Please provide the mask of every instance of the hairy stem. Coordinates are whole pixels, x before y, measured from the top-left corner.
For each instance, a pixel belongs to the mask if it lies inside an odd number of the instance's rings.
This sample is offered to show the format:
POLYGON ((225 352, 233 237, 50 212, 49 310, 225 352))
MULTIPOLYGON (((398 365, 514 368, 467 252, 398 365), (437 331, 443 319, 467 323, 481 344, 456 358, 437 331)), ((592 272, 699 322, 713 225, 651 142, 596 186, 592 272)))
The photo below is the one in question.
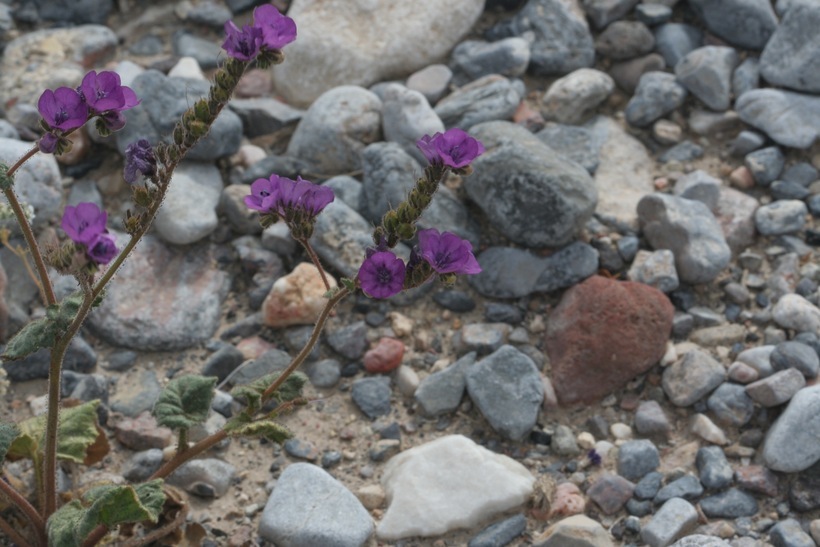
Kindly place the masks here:
MULTIPOLYGON (((41 292, 41 296, 46 305, 52 305, 56 303, 56 297, 41 253, 31 226, 13 190, 10 188, 2 190, 13 211, 26 241, 36 266, 41 282, 40 286, 41 292)), ((30 153, 26 156, 34 155, 30 153)))
POLYGON ((45 525, 44 520, 37 511, 35 507, 24 497, 0 476, 0 493, 4 496, 17 508, 23 513, 30 522, 38 538, 44 533, 45 525))
POLYGON ((32 547, 32 544, 25 539, 22 535, 18 533, 10 523, 1 517, 0 518, 0 530, 4 532, 8 537, 11 541, 19 547, 32 547))
POLYGON ((325 324, 332 311, 336 304, 349 294, 348 288, 343 287, 331 298, 328 301, 325 307, 320 314, 315 325, 309 340, 300 352, 289 365, 265 391, 262 397, 263 401, 269 398, 302 363, 310 353, 315 345, 318 341, 325 324))
POLYGON ((51 351, 51 358, 49 372, 48 402, 44 454, 43 480, 44 486, 43 517, 46 521, 56 510, 57 504, 57 449, 59 418, 59 409, 61 390, 61 376, 63 359, 70 344, 91 309, 94 299, 93 295, 86 293, 82 303, 74 319, 66 331, 57 341, 51 351))
POLYGON ((318 270, 327 291, 331 290, 330 284, 325 271, 317 255, 307 239, 303 238, 298 240, 301 245, 303 246, 310 258, 313 263, 318 270))
POLYGON ((23 156, 14 164, 10 167, 7 173, 7 176, 12 177, 14 173, 17 170, 27 161, 36 154, 39 150, 38 145, 35 145, 23 156))

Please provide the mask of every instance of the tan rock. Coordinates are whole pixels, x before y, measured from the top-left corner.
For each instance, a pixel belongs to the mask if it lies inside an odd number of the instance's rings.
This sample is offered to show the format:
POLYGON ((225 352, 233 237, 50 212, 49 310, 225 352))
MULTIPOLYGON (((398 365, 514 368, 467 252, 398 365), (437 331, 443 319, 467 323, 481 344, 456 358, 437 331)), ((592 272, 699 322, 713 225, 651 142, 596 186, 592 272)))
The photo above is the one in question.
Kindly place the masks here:
MULTIPOLYGON (((313 264, 305 263, 300 263, 291 273, 277 280, 265 300, 262 308, 264 325, 278 327, 294 325, 314 324, 327 301, 324 296, 327 291, 324 285, 318 270, 313 264)), ((328 275, 328 279, 332 288, 337 286, 336 280, 328 275)))

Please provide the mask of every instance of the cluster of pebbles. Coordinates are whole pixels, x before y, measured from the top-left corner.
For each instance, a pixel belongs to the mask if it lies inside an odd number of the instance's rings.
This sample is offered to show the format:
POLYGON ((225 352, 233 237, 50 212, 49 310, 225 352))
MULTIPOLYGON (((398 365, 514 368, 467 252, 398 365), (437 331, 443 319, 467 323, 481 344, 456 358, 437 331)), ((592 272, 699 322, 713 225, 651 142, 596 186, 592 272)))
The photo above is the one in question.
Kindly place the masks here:
MULTIPOLYGON (((740 547, 808 547, 820 545, 820 275, 817 248, 820 237, 820 70, 820 2, 812 0, 421 0, 398 2, 293 0, 287 8, 300 33, 281 66, 247 73, 229 107, 179 169, 155 226, 112 284, 107 298, 69 349, 62 395, 82 400, 98 399, 114 451, 102 465, 63 473, 64 489, 80 488, 99 479, 144 481, 173 450, 173 432, 158 426, 149 413, 167 379, 189 372, 219 377, 211 418, 189 437, 193 442, 219 427, 239 408, 229 388, 284 368, 305 342, 324 299, 319 275, 279 224, 264 230, 242 201, 254 179, 272 174, 310 179, 333 187, 337 200, 319 217, 312 243, 334 278, 355 276, 380 216, 403 198, 425 161, 414 145, 419 136, 460 126, 485 144, 471 177, 447 179, 418 225, 453 232, 471 241, 484 272, 449 287, 431 284, 384 302, 357 296, 342 304, 305 366, 312 404, 285 419, 295 437, 281 446, 255 440, 232 440, 180 468, 168 481, 191 494, 188 529, 203 533, 202 545, 380 545, 740 547)), ((24 154, 38 134, 36 98, 43 89, 77 84, 88 69, 114 69, 141 99, 123 130, 105 139, 88 126, 75 134, 73 151, 61 157, 35 156, 17 176, 16 190, 35 213, 34 226, 44 242, 55 238, 63 205, 89 200, 107 208, 115 235, 130 195, 121 175, 122 153, 134 139, 167 137, 177 117, 208 89, 208 75, 219 63, 222 24, 249 19, 255 1, 93 2, 0 2, 1 74, 0 158, 9 163, 24 154)), ((0 249, 1 333, 6 338, 44 312, 36 286, 10 248, 0 249)), ((20 420, 43 411, 47 354, 2 364, 10 381, 3 418, 20 420)), ((5 468, 24 485, 31 468, 19 461, 5 468)), ((61 296, 76 290, 73 279, 53 275, 61 296)))

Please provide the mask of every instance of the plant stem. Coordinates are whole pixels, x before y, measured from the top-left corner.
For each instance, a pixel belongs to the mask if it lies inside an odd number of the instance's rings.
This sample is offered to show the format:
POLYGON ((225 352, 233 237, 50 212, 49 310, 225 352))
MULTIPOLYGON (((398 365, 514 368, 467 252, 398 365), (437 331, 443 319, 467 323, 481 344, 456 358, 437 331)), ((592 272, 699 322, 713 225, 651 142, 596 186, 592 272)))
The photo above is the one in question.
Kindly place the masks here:
POLYGON ((71 341, 80 328, 92 306, 94 299, 93 295, 86 293, 77 314, 65 333, 57 340, 51 350, 51 358, 49 372, 48 402, 44 454, 43 478, 44 488, 43 517, 46 521, 56 510, 57 502, 57 448, 59 417, 59 409, 61 390, 61 376, 63 359, 71 341))
POLYGON ((44 528, 44 520, 40 515, 32 504, 0 476, 0 493, 10 500, 13 506, 17 507, 27 518, 30 522, 37 535, 41 535, 44 528))
POLYGON ((319 339, 325 323, 336 304, 349 294, 347 287, 342 287, 327 303, 318 318, 308 342, 290 364, 264 392, 262 398, 263 401, 270 397, 302 363, 308 356, 319 339))
POLYGON ((0 528, 8 537, 13 543, 20 547, 32 547, 32 544, 28 542, 25 538, 14 529, 10 523, 1 517, 0 518, 0 528))
MULTIPOLYGON (((12 188, 2 190, 14 213, 26 241, 35 263, 41 282, 41 296, 46 305, 52 305, 56 303, 56 297, 41 253, 32 229, 19 202, 12 188)), ((25 159, 34 154, 30 152, 25 159)), ((21 162, 19 160, 15 167, 21 162)), ((36 152, 36 146, 34 150, 36 152)))
POLYGON ((22 157, 12 166, 11 166, 7 172, 7 176, 11 177, 14 173, 17 170, 27 161, 32 157, 39 151, 39 146, 35 145, 22 157))
POLYGON ((327 291, 330 291, 331 289, 329 282, 323 267, 318 257, 306 237, 298 240, 302 245, 305 249, 311 260, 319 272, 323 282, 327 291))

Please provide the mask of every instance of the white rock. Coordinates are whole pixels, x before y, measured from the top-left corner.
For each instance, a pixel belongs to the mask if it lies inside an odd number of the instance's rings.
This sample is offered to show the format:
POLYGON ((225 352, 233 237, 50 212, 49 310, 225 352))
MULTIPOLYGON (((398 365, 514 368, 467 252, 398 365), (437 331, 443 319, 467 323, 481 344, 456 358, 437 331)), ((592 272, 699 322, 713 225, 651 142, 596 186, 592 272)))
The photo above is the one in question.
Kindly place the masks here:
POLYGON ((595 110, 612 92, 614 88, 614 80, 607 74, 598 70, 587 68, 580 68, 554 82, 545 94, 542 101, 544 119, 556 121, 560 123, 575 125, 582 123, 593 114, 595 110))
POLYGON ((400 365, 396 371, 395 378, 396 385, 400 393, 404 396, 409 397, 413 396, 420 383, 419 377, 415 370, 405 365, 400 365))
POLYGON ((720 445, 724 445, 728 444, 728 440, 722 429, 715 424, 708 417, 703 414, 696 414, 692 420, 691 425, 692 432, 707 441, 714 444, 720 445))
POLYGON ((803 332, 812 332, 820 336, 820 310, 810 302, 801 296, 796 294, 787 294, 780 299, 774 307, 772 311, 774 321, 782 327, 793 329, 803 332))
POLYGON ((431 136, 438 132, 445 132, 444 124, 435 112, 424 95, 418 91, 411 90, 399 84, 388 84, 383 95, 383 129, 385 140, 398 143, 409 154, 417 160, 426 164, 426 159, 415 144, 419 138, 426 134, 431 136))
POLYGON ((406 451, 391 459, 385 467, 382 479, 389 505, 377 530, 377 536, 383 540, 390 541, 413 536, 427 537, 443 534, 454 529, 471 527, 490 518, 494 515, 523 504, 532 494, 535 479, 526 468, 511 458, 491 452, 462 435, 450 435, 406 451))
POLYGON ((384 2, 380 0, 293 0, 288 13, 296 22, 299 39, 285 48, 285 61, 274 68, 274 85, 290 104, 307 105, 328 89, 345 84, 368 86, 376 82, 403 77, 444 58, 472 28, 484 9, 484 0, 424 0, 384 2))
POLYGON ((197 60, 192 57, 182 57, 171 69, 168 73, 168 77, 179 77, 202 80, 207 80, 197 60))

